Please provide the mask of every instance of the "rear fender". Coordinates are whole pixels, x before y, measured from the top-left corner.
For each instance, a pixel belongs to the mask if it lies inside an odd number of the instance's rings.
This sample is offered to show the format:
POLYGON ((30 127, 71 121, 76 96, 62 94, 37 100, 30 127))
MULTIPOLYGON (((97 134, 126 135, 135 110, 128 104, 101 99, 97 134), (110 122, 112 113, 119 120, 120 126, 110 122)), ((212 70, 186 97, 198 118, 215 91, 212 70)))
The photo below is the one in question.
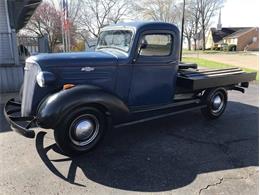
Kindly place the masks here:
POLYGON ((65 90, 61 91, 51 95, 44 100, 39 107, 37 113, 37 121, 38 125, 44 128, 53 128, 61 122, 62 118, 66 116, 69 112, 78 107, 90 105, 97 105, 102 107, 106 109, 106 114, 111 116, 112 122, 120 122, 125 120, 129 113, 129 110, 122 100, 114 95, 107 92, 98 87, 89 85, 81 85, 65 90))

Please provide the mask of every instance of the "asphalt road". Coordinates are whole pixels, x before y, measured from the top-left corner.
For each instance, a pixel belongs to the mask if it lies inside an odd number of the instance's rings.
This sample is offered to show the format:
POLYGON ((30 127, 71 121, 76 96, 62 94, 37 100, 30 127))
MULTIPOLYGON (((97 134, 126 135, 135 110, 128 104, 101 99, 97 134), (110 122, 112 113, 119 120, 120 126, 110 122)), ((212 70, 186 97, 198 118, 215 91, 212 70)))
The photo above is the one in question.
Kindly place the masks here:
POLYGON ((199 111, 186 113, 167 118, 123 128, 111 130, 100 145, 93 151, 82 156, 71 159, 61 154, 54 142, 51 130, 46 133, 38 128, 36 139, 27 139, 11 131, 3 119, 1 112, 0 153, 0 194, 106 194, 172 194, 219 194, 240 194, 251 195, 258 194, 258 85, 251 85, 245 94, 234 92, 229 92, 229 103, 225 113, 219 120, 208 121, 203 118, 199 111))

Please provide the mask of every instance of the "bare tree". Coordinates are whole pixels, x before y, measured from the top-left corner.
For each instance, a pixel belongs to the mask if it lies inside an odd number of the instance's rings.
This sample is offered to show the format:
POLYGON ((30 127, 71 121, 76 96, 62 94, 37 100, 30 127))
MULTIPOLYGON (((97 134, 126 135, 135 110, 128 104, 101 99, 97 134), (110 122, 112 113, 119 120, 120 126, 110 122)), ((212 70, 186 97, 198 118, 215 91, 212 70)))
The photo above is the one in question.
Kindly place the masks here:
POLYGON ((190 12, 188 12, 188 9, 185 14, 185 18, 184 29, 183 34, 184 36, 187 40, 188 44, 188 50, 191 50, 191 42, 194 35, 194 30, 195 24, 192 16, 190 12))
POLYGON ((33 33, 41 37, 47 34, 49 43, 49 48, 50 46, 51 51, 53 51, 55 46, 61 39, 61 27, 60 12, 52 5, 46 2, 43 2, 37 9, 26 26, 25 30, 33 33))
POLYGON ((197 45, 197 38, 200 28, 199 22, 200 20, 200 16, 198 4, 198 0, 190 0, 192 1, 188 1, 187 4, 185 14, 185 20, 184 31, 184 35, 188 42, 188 49, 191 50, 191 44, 193 38, 194 44, 194 48, 196 51, 197 45))
POLYGON ((200 15, 198 3, 199 0, 194 0, 193 2, 192 0, 191 7, 192 12, 191 10, 192 17, 194 24, 193 38, 194 44, 194 48, 196 51, 197 47, 197 39, 199 32, 200 24, 199 26, 200 19, 200 15))
POLYGON ((201 26, 202 38, 202 49, 205 50, 206 41, 205 40, 205 34, 209 24, 212 18, 221 7, 223 5, 224 1, 225 0, 199 0, 198 3, 199 13, 201 18, 200 22, 201 26))
POLYGON ((85 0, 83 3, 80 15, 81 15, 80 20, 80 24, 81 26, 85 26, 88 30, 94 37, 98 37, 101 28, 107 25, 112 23, 116 23, 131 10, 129 7, 131 1, 129 0, 85 0))
POLYGON ((179 12, 176 1, 174 0, 142 0, 140 1, 135 3, 136 11, 140 13, 143 17, 145 19, 151 19, 156 21, 160 21, 172 23, 176 23, 179 15, 179 12))
POLYGON ((69 0, 68 3, 68 15, 71 23, 76 24, 79 22, 80 14, 81 7, 83 4, 82 0, 69 0))
MULTIPOLYGON (((26 26, 24 30, 30 33, 36 34, 36 35, 41 37, 47 34, 48 37, 49 47, 52 52, 55 50, 56 45, 62 41, 62 22, 61 18, 63 13, 62 10, 54 0, 46 0, 41 3, 35 12, 26 26)), ((69 21, 70 35, 70 39, 72 46, 76 43, 74 39, 76 35, 77 26, 75 24, 78 19, 81 2, 81 0, 70 0, 69 3, 69 21)))

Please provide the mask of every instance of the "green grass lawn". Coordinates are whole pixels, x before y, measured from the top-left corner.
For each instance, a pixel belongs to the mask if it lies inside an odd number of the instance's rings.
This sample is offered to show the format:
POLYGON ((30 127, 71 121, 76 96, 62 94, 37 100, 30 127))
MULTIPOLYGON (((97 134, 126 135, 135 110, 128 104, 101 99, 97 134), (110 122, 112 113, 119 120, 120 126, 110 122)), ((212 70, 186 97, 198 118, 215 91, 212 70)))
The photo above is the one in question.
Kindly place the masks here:
POLYGON ((199 50, 193 51, 195 50, 190 50, 190 51, 186 49, 184 49, 183 52, 184 56, 186 53, 186 55, 193 54, 208 54, 212 55, 216 54, 216 55, 220 54, 223 55, 221 54, 228 55, 256 55, 251 53, 253 52, 247 51, 249 52, 239 51, 225 51, 209 50, 204 50, 206 51, 199 50))
MULTIPOLYGON (((183 62, 190 62, 198 64, 198 66, 209 68, 216 69, 230 68, 235 66, 232 65, 218 62, 202 59, 200 58, 187 57, 183 57, 183 62)), ((256 70, 254 70, 246 68, 240 68, 246 72, 255 72, 256 70)), ((256 79, 259 80, 259 73, 257 70, 257 77, 256 79)))
POLYGON ((204 50, 206 51, 199 50, 193 51, 195 50, 190 50, 184 49, 183 52, 183 54, 198 54, 196 53, 205 54, 220 54, 225 53, 226 54, 230 52, 219 51, 215 50, 204 50))

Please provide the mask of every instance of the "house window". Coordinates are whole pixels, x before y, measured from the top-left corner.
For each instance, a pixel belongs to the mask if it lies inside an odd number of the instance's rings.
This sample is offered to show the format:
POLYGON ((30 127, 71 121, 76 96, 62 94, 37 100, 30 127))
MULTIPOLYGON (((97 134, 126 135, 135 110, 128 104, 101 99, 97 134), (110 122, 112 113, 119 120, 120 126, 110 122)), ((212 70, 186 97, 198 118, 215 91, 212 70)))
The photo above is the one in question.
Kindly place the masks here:
POLYGON ((237 39, 236 38, 232 38, 230 43, 233 44, 237 44, 237 39))

